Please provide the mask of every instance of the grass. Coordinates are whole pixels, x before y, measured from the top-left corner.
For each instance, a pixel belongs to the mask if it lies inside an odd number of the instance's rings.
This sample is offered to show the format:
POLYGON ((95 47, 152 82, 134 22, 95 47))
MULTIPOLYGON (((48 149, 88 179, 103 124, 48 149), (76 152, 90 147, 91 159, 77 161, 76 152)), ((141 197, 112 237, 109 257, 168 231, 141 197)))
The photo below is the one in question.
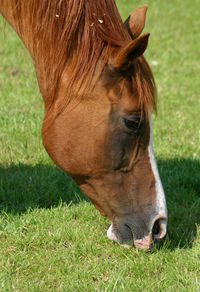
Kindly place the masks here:
MULTIPOLYGON (((0 35, 0 144, 0 208, 1 212, 0 223, 0 291, 168 291, 200 291, 200 152, 199 77, 200 73, 199 52, 199 34, 200 20, 199 1, 180 0, 168 1, 158 0, 154 1, 146 0, 149 8, 145 31, 152 32, 146 56, 153 70, 158 90, 158 116, 153 118, 154 148, 158 161, 160 173, 166 193, 169 215, 168 234, 160 247, 155 247, 152 253, 146 253, 132 249, 127 250, 108 240, 105 235, 109 222, 99 214, 79 190, 68 175, 54 166, 43 148, 40 135, 43 107, 30 57, 13 31, 1 21, 3 31, 0 35)), ((124 20, 131 10, 143 2, 134 0, 118 0, 117 3, 124 20)))

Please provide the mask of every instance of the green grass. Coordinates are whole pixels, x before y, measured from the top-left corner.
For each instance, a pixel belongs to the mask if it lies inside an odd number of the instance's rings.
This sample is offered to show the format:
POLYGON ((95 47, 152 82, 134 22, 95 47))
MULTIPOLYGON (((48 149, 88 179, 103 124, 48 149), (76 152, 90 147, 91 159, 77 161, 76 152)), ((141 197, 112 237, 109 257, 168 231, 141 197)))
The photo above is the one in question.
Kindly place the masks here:
MULTIPOLYGON (((146 56, 153 70, 158 90, 158 116, 153 118, 154 148, 158 161, 160 173, 166 193, 169 215, 168 233, 161 246, 155 248, 150 254, 132 249, 125 249, 107 239, 106 232, 109 222, 99 214, 79 190, 68 175, 54 166, 43 148, 40 135, 43 110, 43 103, 38 89, 33 67, 29 56, 14 32, 1 21, 0 46, 0 213, 0 291, 137 291, 200 291, 200 116, 199 79, 200 73, 199 50, 200 44, 199 35, 200 19, 199 0, 146 1, 149 7, 145 31, 152 32, 146 56)), ((124 20, 132 9, 144 2, 134 0, 118 0, 117 3, 124 20)))

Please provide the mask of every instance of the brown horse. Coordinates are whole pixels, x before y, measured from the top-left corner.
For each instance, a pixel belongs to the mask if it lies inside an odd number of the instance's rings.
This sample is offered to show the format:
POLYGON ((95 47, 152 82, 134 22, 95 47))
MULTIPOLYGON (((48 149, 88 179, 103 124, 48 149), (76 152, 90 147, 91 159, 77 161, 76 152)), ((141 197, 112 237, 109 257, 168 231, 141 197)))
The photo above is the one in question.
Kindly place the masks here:
POLYGON ((16 31, 29 51, 33 60, 40 89, 44 100, 45 108, 42 131, 43 144, 53 161, 61 168, 70 174, 84 192, 91 200, 97 209, 111 220, 111 225, 107 232, 109 239, 123 243, 134 243, 136 247, 148 249, 152 246, 153 240, 163 238, 166 232, 167 216, 165 197, 157 168, 152 146, 151 125, 151 111, 156 108, 154 80, 150 69, 143 55, 148 43, 149 34, 140 35, 144 27, 147 6, 142 6, 136 9, 128 18, 125 23, 122 22, 115 4, 114 0, 31 0, 27 1, 19 0, 0 0, 0 12, 16 31))

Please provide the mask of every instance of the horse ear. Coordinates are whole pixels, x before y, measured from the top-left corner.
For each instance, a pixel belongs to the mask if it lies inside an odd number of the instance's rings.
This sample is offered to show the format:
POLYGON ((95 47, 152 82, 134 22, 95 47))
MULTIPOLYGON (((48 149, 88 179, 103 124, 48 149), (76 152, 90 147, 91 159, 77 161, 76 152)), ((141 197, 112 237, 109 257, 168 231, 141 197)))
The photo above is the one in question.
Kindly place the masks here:
POLYGON ((146 4, 135 9, 130 15, 124 23, 129 33, 132 38, 133 39, 137 38, 141 33, 145 25, 146 13, 148 7, 146 4))
POLYGON ((124 48, 120 49, 116 54, 112 62, 115 69, 122 70, 122 71, 127 69, 129 66, 134 60, 142 55, 146 49, 148 44, 149 33, 147 33, 139 37, 134 40, 124 48))

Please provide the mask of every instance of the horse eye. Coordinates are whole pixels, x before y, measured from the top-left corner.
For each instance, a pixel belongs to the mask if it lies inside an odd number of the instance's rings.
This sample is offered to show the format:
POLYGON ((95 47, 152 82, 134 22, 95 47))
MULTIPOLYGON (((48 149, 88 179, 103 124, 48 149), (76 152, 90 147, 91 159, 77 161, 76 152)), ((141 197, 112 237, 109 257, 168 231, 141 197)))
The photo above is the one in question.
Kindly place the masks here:
POLYGON ((132 116, 128 118, 123 118, 123 121, 127 129, 131 130, 132 132, 137 133, 138 131, 141 127, 143 123, 143 122, 140 115, 136 115, 132 116))

